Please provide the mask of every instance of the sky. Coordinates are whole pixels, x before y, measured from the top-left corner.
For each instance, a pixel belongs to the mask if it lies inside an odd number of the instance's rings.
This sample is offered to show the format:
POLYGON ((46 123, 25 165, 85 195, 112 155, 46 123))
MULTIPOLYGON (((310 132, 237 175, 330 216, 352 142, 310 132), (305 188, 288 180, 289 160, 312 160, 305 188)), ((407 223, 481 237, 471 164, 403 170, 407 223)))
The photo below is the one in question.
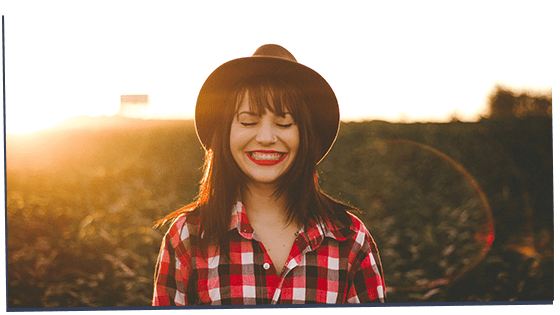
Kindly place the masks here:
POLYGON ((146 94, 150 95, 149 118, 192 118, 198 92, 208 75, 221 64, 232 59, 250 56, 262 44, 273 43, 284 46, 303 64, 315 70, 327 80, 337 95, 342 120, 376 119, 394 122, 447 121, 453 117, 466 121, 475 121, 486 114, 488 98, 497 84, 516 90, 547 92, 552 91, 554 38, 554 1, 280 1, 44 1, 6 0, 3 8, 5 35, 5 112, 7 133, 22 133, 49 127, 68 117, 114 115, 120 108, 120 94, 146 94))

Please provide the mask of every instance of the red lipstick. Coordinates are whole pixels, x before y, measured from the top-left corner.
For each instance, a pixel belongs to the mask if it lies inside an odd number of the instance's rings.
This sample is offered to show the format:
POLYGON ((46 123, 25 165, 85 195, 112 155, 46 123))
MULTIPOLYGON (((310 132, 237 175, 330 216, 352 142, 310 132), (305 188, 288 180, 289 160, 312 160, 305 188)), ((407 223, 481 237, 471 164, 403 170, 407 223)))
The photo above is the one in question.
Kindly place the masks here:
POLYGON ((285 159, 287 155, 286 153, 270 150, 257 150, 251 151, 246 153, 247 157, 253 162, 259 165, 264 166, 270 166, 275 165, 281 162, 285 159))

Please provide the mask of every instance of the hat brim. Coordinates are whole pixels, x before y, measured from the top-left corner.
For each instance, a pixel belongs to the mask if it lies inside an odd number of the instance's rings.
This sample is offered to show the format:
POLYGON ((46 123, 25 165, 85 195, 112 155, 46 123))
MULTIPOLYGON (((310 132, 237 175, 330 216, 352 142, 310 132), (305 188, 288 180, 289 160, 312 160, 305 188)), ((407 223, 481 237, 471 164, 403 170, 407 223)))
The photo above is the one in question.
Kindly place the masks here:
POLYGON ((221 122, 221 116, 227 103, 227 98, 231 90, 242 80, 249 77, 259 75, 272 75, 292 82, 301 89, 308 99, 314 128, 321 142, 321 151, 317 163, 321 161, 331 148, 338 134, 340 118, 338 103, 333 90, 323 77, 313 70, 299 63, 280 58, 259 56, 234 59, 225 63, 212 72, 203 85, 198 96, 195 112, 195 124, 198 137, 205 149, 210 148, 210 144, 216 125, 221 122))

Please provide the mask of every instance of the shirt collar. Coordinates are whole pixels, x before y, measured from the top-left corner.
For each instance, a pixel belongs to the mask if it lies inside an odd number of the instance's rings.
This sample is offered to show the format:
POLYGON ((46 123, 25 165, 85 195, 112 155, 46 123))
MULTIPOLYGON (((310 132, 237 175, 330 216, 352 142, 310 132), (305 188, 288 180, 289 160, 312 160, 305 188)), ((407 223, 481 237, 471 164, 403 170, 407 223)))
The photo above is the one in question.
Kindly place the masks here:
POLYGON ((341 242, 346 240, 351 237, 355 233, 353 227, 346 227, 340 228, 335 225, 328 217, 326 221, 316 222, 313 220, 311 220, 310 225, 305 228, 305 236, 308 243, 312 250, 316 249, 322 243, 325 238, 330 238, 341 242))
MULTIPOLYGON (((321 244, 325 237, 329 237, 338 241, 345 241, 355 233, 353 227, 346 227, 340 228, 335 225, 327 217, 326 221, 317 222, 312 219, 309 224, 300 230, 300 233, 304 233, 304 236, 307 242, 313 249, 317 247, 321 244)), ((249 240, 253 238, 253 229, 250 224, 245 208, 242 202, 238 201, 232 211, 232 216, 229 230, 237 229, 238 233, 243 237, 249 240)))
POLYGON ((252 239, 253 231, 248 218, 244 205, 239 201, 238 201, 234 207, 232 211, 232 216, 229 230, 237 229, 238 233, 243 237, 247 239, 252 239))

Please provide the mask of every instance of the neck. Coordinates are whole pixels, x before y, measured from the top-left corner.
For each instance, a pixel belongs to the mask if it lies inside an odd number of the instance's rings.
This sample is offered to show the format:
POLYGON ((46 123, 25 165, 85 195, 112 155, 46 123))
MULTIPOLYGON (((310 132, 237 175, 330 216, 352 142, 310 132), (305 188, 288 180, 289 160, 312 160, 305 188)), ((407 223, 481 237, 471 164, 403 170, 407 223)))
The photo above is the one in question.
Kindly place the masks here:
POLYGON ((242 192, 242 200, 248 215, 250 221, 255 221, 273 223, 273 222, 280 223, 286 223, 286 211, 288 203, 285 195, 275 196, 276 186, 255 184, 249 184, 242 192))

